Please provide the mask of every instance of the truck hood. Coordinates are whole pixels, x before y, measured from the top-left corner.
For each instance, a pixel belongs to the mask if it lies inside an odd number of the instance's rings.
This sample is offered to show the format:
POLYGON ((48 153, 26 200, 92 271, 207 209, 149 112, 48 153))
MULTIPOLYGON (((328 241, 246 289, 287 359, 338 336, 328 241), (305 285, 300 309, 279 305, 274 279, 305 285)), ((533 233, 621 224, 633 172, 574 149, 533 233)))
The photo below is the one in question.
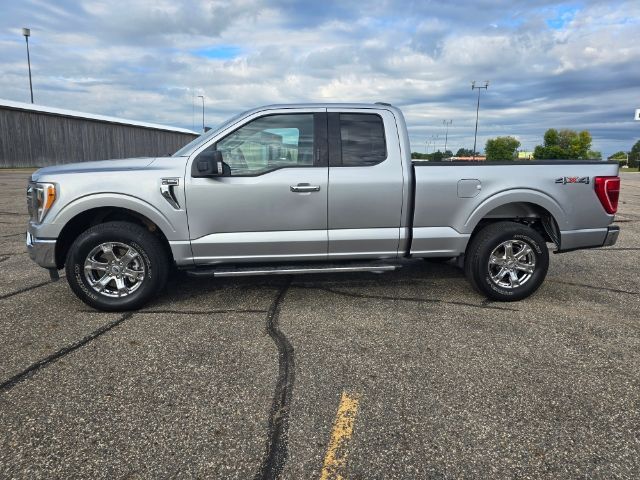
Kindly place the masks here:
POLYGON ((47 167, 39 169, 32 174, 32 180, 36 181, 45 176, 67 174, 109 172, 143 170, 151 166, 157 159, 152 157, 146 157, 144 158, 135 158, 74 163, 47 167))

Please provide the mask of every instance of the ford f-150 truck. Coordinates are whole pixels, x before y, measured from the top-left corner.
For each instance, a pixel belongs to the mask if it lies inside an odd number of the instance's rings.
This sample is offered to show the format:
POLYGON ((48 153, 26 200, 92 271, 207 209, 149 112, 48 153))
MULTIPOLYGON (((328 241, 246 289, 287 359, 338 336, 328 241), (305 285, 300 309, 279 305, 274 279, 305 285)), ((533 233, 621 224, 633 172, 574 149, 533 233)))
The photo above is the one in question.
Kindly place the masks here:
POLYGON ((65 268, 67 281, 76 295, 90 306, 104 310, 138 309, 162 290, 173 266, 196 275, 226 276, 394 270, 408 258, 456 258, 474 289, 491 299, 509 301, 522 299, 533 293, 545 279, 549 262, 549 242, 557 252, 615 244, 620 229, 613 224, 620 187, 617 163, 581 161, 465 162, 412 162, 406 125, 400 109, 387 104, 305 104, 266 106, 247 111, 195 139, 172 156, 71 164, 40 169, 33 174, 27 189, 29 216, 27 247, 32 259, 56 277, 58 269, 65 268))

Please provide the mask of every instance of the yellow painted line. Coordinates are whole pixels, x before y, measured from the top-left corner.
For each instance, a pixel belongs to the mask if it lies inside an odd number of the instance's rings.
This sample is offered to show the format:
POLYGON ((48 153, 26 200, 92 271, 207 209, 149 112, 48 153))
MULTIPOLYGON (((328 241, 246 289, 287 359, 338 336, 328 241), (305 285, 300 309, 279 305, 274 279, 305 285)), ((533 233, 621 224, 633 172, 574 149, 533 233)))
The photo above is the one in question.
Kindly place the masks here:
POLYGON ((320 480, 342 480, 344 470, 346 466, 348 454, 348 444, 352 435, 359 404, 359 395, 344 393, 343 391, 334 422, 329 443, 327 449, 324 460, 323 468, 321 473, 320 480))

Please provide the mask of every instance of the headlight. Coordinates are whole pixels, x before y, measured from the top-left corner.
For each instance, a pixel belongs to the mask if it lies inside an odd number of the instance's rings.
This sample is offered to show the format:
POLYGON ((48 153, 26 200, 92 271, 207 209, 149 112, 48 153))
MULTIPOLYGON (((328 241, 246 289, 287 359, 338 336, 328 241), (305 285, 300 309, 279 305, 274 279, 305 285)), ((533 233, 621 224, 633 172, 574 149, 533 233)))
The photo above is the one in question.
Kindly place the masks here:
POLYGON ((57 194, 56 185, 51 183, 32 183, 28 185, 27 194, 27 198, 29 212, 31 219, 41 223, 56 200, 57 194))

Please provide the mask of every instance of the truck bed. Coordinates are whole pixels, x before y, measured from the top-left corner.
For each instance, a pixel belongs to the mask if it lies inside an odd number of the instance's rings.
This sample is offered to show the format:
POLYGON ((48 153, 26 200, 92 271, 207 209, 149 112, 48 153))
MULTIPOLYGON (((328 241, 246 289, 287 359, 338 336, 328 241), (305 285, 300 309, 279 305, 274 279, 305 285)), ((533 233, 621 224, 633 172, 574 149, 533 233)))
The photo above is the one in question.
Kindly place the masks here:
POLYGON ((607 235, 607 228, 614 220, 614 215, 607 214, 594 191, 593 178, 597 176, 614 176, 618 174, 618 162, 586 161, 563 161, 469 162, 427 162, 413 161, 415 197, 413 209, 413 227, 411 253, 417 255, 442 251, 442 255, 456 255, 462 251, 479 220, 483 218, 500 218, 527 217, 548 213, 553 219, 559 232, 559 251, 601 244, 607 235))

